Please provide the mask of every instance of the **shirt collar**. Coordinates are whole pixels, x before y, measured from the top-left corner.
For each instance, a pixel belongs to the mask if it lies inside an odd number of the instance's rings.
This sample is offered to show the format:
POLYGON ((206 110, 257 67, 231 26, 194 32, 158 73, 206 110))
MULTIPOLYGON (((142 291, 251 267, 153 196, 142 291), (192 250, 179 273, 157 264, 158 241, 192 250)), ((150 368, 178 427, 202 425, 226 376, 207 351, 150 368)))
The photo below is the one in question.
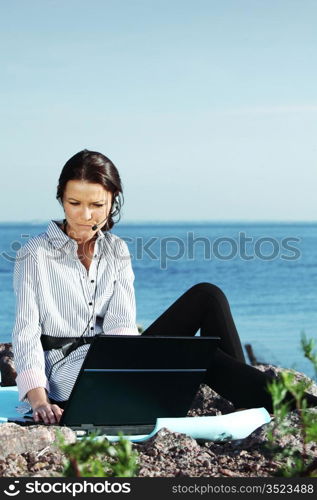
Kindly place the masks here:
MULTIPOLYGON (((63 221, 61 220, 57 221, 51 220, 48 225, 46 233, 50 242, 55 248, 60 249, 68 244, 75 244, 77 245, 75 240, 69 237, 62 229, 63 221)), ((105 238, 105 234, 99 229, 97 232, 97 237, 96 241, 100 240, 105 238)))

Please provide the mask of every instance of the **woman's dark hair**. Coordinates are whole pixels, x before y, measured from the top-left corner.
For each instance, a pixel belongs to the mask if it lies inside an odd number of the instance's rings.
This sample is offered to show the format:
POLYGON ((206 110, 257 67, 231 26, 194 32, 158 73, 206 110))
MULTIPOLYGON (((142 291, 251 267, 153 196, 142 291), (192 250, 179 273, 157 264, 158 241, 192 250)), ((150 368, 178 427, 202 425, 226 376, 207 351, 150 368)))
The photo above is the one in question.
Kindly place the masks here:
POLYGON ((123 190, 121 180, 117 169, 110 159, 101 153, 84 149, 73 156, 67 161, 63 168, 59 178, 56 197, 62 204, 65 189, 67 182, 71 180, 81 180, 93 183, 101 184, 104 188, 112 193, 112 203, 108 219, 105 224, 101 229, 103 231, 111 229, 120 218, 120 212, 123 202, 123 190))

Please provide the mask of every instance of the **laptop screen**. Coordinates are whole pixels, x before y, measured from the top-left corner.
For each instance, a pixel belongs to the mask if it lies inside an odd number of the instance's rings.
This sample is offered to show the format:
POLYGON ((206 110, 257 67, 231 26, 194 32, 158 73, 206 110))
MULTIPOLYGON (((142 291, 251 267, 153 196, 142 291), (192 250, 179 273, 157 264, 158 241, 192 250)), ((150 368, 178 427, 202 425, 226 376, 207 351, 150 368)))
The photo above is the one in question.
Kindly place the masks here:
POLYGON ((155 336, 113 336, 101 335, 96 337, 90 347, 77 379, 60 423, 69 426, 91 425, 96 426, 155 424, 157 417, 180 417, 185 416, 205 375, 212 352, 217 346, 217 337, 177 337, 155 336))

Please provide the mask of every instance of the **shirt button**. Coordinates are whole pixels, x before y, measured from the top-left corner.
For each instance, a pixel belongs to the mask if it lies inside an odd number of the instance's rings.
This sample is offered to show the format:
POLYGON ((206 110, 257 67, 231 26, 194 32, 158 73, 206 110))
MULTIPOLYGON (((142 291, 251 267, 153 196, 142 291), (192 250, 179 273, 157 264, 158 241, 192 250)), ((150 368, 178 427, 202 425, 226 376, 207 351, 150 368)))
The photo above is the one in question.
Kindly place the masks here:
POLYGON ((91 283, 94 283, 94 280, 91 280, 91 283))
POLYGON ((92 330, 94 330, 94 327, 89 328, 92 330))
POLYGON ((92 304, 92 302, 89 302, 90 307, 92 304))

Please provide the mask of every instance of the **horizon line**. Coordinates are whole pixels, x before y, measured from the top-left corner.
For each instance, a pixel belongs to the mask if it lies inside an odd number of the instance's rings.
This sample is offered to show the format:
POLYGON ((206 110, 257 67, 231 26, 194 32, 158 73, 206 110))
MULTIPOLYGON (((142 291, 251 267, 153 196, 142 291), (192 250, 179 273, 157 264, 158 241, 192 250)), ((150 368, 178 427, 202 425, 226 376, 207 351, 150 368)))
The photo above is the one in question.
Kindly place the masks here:
MULTIPOLYGON (((133 225, 164 224, 172 225, 173 224, 209 224, 232 223, 236 224, 240 223, 277 224, 316 224, 317 220, 311 219, 263 219, 192 219, 180 220, 176 219, 170 220, 136 220, 131 219, 129 220, 124 220, 120 221, 115 225, 133 225)), ((43 220, 37 219, 28 220, 0 221, 0 225, 19 224, 46 225, 50 220, 56 220, 54 219, 47 219, 43 220)))

